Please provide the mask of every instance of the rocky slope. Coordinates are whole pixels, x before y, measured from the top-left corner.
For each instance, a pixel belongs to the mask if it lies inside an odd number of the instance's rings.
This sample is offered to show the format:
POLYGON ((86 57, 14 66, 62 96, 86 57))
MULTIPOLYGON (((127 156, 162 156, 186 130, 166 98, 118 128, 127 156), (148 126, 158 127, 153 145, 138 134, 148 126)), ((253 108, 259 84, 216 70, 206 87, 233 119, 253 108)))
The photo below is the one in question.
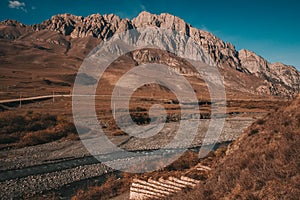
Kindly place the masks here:
POLYGON ((150 26, 175 30, 191 37, 198 43, 202 45, 204 49, 213 59, 220 69, 225 79, 238 89, 240 85, 247 84, 245 88, 249 88, 249 93, 253 93, 290 97, 296 94, 299 90, 300 76, 299 72, 293 67, 278 63, 271 64, 263 58, 248 50, 244 50, 237 51, 233 45, 225 42, 218 38, 214 35, 206 31, 196 29, 178 17, 165 13, 157 15, 146 12, 142 12, 135 18, 131 20, 127 19, 123 19, 113 14, 105 15, 95 14, 85 17, 68 14, 57 15, 39 24, 31 26, 27 26, 15 21, 9 20, 0 23, 0 38, 8 40, 35 41, 35 40, 54 43, 64 46, 66 49, 65 53, 75 54, 78 51, 74 49, 80 47, 81 54, 83 58, 99 41, 110 37, 114 34, 125 30, 150 26), (231 74, 234 80, 228 80, 231 74), (245 78, 250 80, 242 83, 245 78))
POLYGON ((278 62, 276 63, 270 63, 263 58, 259 56, 253 52, 245 49, 241 49, 238 54, 238 57, 242 66, 248 70, 251 74, 257 77, 264 79, 268 84, 269 88, 260 87, 268 93, 278 95, 286 93, 288 91, 292 92, 299 91, 299 83, 300 85, 299 73, 293 66, 289 66, 278 62))
POLYGON ((52 31, 56 31, 64 35, 69 35, 73 38, 82 38, 90 36, 102 39, 111 37, 116 31, 124 31, 128 29, 132 29, 133 27, 131 21, 127 19, 121 19, 117 16, 113 14, 105 15, 101 16, 100 14, 93 14, 86 17, 78 16, 67 14, 63 14, 54 16, 50 19, 45 21, 40 24, 35 26, 36 30, 40 30, 47 29, 52 31))
POLYGON ((28 32, 32 32, 33 31, 32 27, 28 26, 25 25, 17 21, 13 20, 6 20, 1 22, 0 23, 0 38, 5 39, 12 40, 16 39, 25 34, 28 32))

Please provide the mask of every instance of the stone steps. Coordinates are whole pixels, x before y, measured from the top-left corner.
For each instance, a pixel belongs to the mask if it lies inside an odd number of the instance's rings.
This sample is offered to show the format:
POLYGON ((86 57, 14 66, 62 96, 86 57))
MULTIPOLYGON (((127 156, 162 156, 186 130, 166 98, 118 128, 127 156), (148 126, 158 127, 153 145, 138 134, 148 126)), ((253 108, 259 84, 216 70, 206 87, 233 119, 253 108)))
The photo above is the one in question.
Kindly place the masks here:
POLYGON ((204 172, 211 171, 211 168, 207 166, 204 166, 200 164, 199 163, 196 167, 197 170, 202 171, 206 171, 204 172))
POLYGON ((175 194, 185 188, 194 188, 200 181, 188 177, 182 176, 180 178, 170 177, 167 179, 159 178, 157 181, 150 178, 147 181, 138 179, 134 179, 131 185, 130 190, 130 195, 129 199, 134 200, 160 199, 175 194))

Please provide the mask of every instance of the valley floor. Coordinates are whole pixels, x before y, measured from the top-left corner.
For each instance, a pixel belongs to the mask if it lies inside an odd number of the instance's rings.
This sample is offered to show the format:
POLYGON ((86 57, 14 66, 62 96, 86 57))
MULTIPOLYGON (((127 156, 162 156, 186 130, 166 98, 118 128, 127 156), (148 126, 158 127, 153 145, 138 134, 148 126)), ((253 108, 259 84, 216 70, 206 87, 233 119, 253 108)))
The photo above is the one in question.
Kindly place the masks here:
MULTIPOLYGON (((101 164, 100 165, 99 161, 92 157, 80 141, 65 140, 67 141, 59 141, 33 146, 16 149, 6 150, 0 151, 0 182, 1 194, 1 198, 6 198, 37 194, 51 190, 56 190, 70 183, 95 177, 111 172, 113 170, 101 164)), ((160 148, 162 146, 156 141, 164 142, 168 140, 178 128, 178 123, 167 123, 165 128, 163 129, 164 133, 145 142, 140 143, 134 139, 131 139, 127 136, 116 136, 111 140, 116 144, 122 144, 121 147, 130 150, 142 150, 146 151, 160 148)), ((220 143, 236 139, 242 131, 250 125, 259 116, 255 115, 249 116, 235 116, 227 119, 219 141, 220 143)), ((192 145, 196 147, 200 145, 210 120, 201 120, 201 125, 198 134, 192 145)), ((123 158, 115 155, 103 155, 110 159, 131 159, 127 157, 123 158)), ((155 156, 147 152, 144 156, 155 156)))

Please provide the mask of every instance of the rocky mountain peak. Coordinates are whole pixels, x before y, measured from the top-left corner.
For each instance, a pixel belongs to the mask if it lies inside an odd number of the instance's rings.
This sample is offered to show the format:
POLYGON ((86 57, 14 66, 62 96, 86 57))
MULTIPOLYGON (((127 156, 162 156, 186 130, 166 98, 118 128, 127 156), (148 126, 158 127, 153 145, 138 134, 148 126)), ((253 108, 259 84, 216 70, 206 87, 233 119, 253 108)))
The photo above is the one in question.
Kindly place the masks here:
POLYGON ((23 27, 27 26, 18 21, 14 20, 6 19, 8 20, 5 20, 1 22, 0 21, 0 25, 5 26, 18 26, 23 27))
POLYGON ((9 40, 13 40, 18 38, 25 33, 30 31, 33 29, 29 26, 27 26, 19 21, 13 20, 8 19, 1 22, 0 23, 0 38, 9 39, 9 40))
POLYGON ((300 81, 300 75, 296 68, 292 66, 285 65, 278 62, 274 63, 270 63, 262 57, 258 55, 252 51, 244 49, 239 51, 238 56, 242 66, 246 68, 252 74, 258 77, 265 79, 270 83, 269 87, 272 92, 278 95, 282 95, 286 91, 277 89, 284 87, 288 90, 297 93, 299 89, 300 81))
MULTIPOLYGON (((266 83, 253 92, 272 94, 275 95, 290 96, 294 95, 299 90, 300 74, 294 67, 285 65, 281 63, 275 63, 271 64, 262 57, 251 51, 244 49, 237 51, 233 45, 223 41, 212 33, 202 30, 193 27, 182 19, 176 16, 166 13, 158 14, 153 14, 143 11, 137 17, 131 20, 127 19, 122 19, 116 15, 112 14, 107 14, 103 15, 97 14, 93 14, 86 17, 78 16, 70 14, 58 14, 39 24, 31 26, 27 26, 13 20, 7 20, 0 23, 0 38, 13 40, 18 39, 27 34, 34 32, 44 31, 57 32, 68 44, 68 49, 79 45, 71 44, 70 38, 96 38, 100 40, 106 39, 112 36, 116 33, 125 31, 131 29, 137 29, 151 26, 164 29, 170 29, 191 37, 197 43, 202 46, 205 53, 209 54, 219 68, 226 72, 230 68, 241 73, 257 77, 266 83)), ((46 41, 52 41, 57 39, 52 40, 47 37, 46 41)), ((53 43, 62 44, 59 41, 53 43)), ((182 45, 179 43, 174 45, 182 45)), ((78 46, 86 46, 84 44, 78 46)))
POLYGON ((243 49, 238 52, 239 58, 241 62, 242 66, 246 67, 250 73, 257 75, 261 74, 260 73, 260 72, 268 70, 268 64, 266 60, 252 51, 244 49, 243 49))
POLYGON ((189 30, 191 26, 185 22, 185 21, 180 18, 173 15, 167 13, 163 13, 159 15, 148 13, 150 12, 143 11, 135 18, 132 21, 135 26, 136 27, 153 26, 160 27, 162 28, 175 30, 179 32, 183 32, 185 34, 189 36, 190 35, 190 31, 189 30))
POLYGON ((219 67, 226 70, 227 66, 243 73, 249 74, 266 80, 265 85, 259 87, 257 92, 278 95, 285 95, 290 96, 296 92, 299 84, 299 73, 295 68, 277 63, 271 64, 263 58, 250 50, 243 49, 238 52, 232 44, 226 43, 211 33, 193 27, 182 19, 176 16, 167 13, 163 13, 158 15, 143 11, 135 18, 133 20, 123 19, 113 14, 105 15, 96 14, 85 17, 85 18, 67 14, 62 15, 58 15, 58 19, 54 18, 48 27, 49 29, 58 31, 65 35, 69 35, 73 38, 90 36, 102 39, 110 37, 115 33, 134 28, 141 28, 149 26, 152 26, 165 29, 171 29, 191 37, 193 39, 203 47, 204 52, 210 55, 217 65, 219 67))
POLYGON ((132 28, 131 22, 127 19, 123 19, 113 14, 107 14, 103 15, 97 14, 93 14, 86 17, 72 15, 70 14, 61 14, 53 16, 50 20, 45 21, 40 25, 38 26, 38 30, 42 29, 46 29, 58 32, 64 35, 69 36, 69 35, 73 38, 82 38, 90 36, 102 39, 110 37, 120 28, 123 30, 127 29, 132 28))
POLYGON ((51 19, 44 21, 39 27, 42 29, 48 29, 52 31, 57 31, 64 35, 70 35, 71 33, 74 29, 76 22, 81 21, 82 19, 82 17, 69 14, 57 14, 59 15, 52 16, 51 19))
POLYGON ((174 30, 183 34, 189 36, 201 45, 206 53, 208 53, 214 60, 219 67, 223 68, 225 65, 234 68, 238 69, 242 71, 247 71, 241 67, 239 61, 237 57, 237 52, 232 44, 223 42, 223 41, 214 35, 206 31, 197 29, 193 27, 182 19, 173 15, 167 13, 163 13, 159 15, 149 13, 144 11, 140 13, 137 17, 132 20, 133 25, 137 28, 148 26, 155 26, 161 28, 174 30))
POLYGON ((226 43, 214 35, 206 31, 200 30, 193 27, 180 18, 167 13, 163 13, 158 15, 143 11, 137 17, 132 20, 133 25, 137 28, 148 26, 155 26, 160 28, 171 29, 180 32, 189 36, 192 38, 202 46, 205 52, 209 54, 220 68, 226 69, 228 67, 235 69, 243 73, 249 74, 265 80, 265 84, 258 88, 256 92, 284 96, 290 96, 298 92, 300 82, 299 77, 300 75, 296 68, 279 63, 272 64, 265 60, 264 58, 249 50, 243 49, 238 52, 232 44, 226 43))

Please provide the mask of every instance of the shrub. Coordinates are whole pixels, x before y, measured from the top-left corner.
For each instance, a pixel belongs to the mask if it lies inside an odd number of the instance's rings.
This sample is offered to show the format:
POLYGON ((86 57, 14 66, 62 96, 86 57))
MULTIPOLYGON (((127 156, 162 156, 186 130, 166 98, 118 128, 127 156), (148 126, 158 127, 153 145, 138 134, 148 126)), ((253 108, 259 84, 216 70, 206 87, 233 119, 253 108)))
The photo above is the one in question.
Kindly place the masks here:
POLYGON ((110 175, 107 179, 101 186, 93 186, 88 188, 87 191, 79 190, 76 195, 72 197, 72 200, 79 200, 100 199, 98 200, 104 199, 108 199, 121 193, 126 191, 129 187, 130 182, 126 179, 119 179, 114 175, 110 175))
POLYGON ((25 115, 8 115, 0 117, 0 148, 11 147, 15 146, 17 147, 21 147, 34 145, 41 144, 61 139, 69 136, 68 139, 78 139, 76 129, 73 123, 69 122, 65 117, 47 114, 44 114, 29 112, 25 115))
POLYGON ((254 129, 252 129, 249 134, 249 136, 252 135, 254 135, 258 133, 260 131, 256 128, 254 129))
POLYGON ((41 144, 54 141, 62 138, 67 136, 66 132, 58 131, 54 129, 45 129, 47 130, 43 130, 27 133, 21 140, 19 146, 30 146, 34 145, 41 144))
POLYGON ((178 159, 170 165, 166 167, 168 171, 169 170, 178 170, 189 169, 191 167, 196 165, 200 160, 197 153, 189 151, 187 152, 186 152, 178 159))
POLYGON ((258 121, 257 119, 257 124, 261 125, 265 123, 265 120, 261 119, 259 119, 258 121))

